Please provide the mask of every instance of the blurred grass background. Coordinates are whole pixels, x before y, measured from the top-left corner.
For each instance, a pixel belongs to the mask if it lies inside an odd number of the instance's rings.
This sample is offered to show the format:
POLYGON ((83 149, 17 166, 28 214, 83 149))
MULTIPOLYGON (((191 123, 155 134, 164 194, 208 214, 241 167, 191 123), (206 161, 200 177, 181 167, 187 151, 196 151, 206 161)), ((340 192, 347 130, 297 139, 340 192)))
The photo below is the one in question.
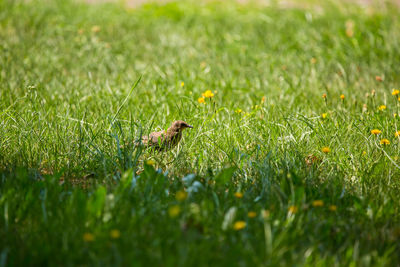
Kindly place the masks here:
POLYGON ((135 7, 121 2, 89 4, 81 1, 16 1, 0 0, 0 226, 0 265, 76 264, 151 265, 204 265, 208 264, 261 265, 397 265, 399 258, 399 144, 398 127, 399 101, 393 90, 399 88, 400 32, 399 10, 394 2, 380 2, 364 5, 347 2, 271 2, 267 5, 257 2, 198 2, 186 1, 145 4, 135 7), (160 154, 137 150, 131 143, 142 134, 167 128, 176 119, 182 119, 196 127, 185 132, 182 143, 171 152, 160 154), (197 100, 206 89, 216 94, 202 105, 197 100), (129 97, 130 90, 140 76, 140 82, 129 97), (372 129, 382 130, 379 136, 371 134, 372 129), (380 145, 382 138, 388 139, 389 145, 380 145), (328 146, 330 153, 322 152, 328 146))

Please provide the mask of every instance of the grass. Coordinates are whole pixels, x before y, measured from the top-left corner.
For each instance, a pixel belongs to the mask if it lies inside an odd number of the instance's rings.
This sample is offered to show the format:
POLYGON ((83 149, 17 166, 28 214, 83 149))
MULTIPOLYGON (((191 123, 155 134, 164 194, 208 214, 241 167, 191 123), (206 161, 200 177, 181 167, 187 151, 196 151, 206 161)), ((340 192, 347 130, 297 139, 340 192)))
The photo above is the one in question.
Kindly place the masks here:
POLYGON ((131 10, 116 4, 90 5, 67 1, 16 1, 0 0, 0 266, 31 265, 104 265, 165 266, 190 265, 326 265, 391 266, 399 264, 400 210, 400 168, 398 131, 400 101, 392 93, 392 88, 399 89, 400 9, 387 3, 374 7, 363 7, 346 3, 311 4, 304 7, 283 8, 278 5, 260 6, 256 4, 172 2, 164 5, 150 4, 131 10), (155 153, 138 149, 131 143, 151 131, 165 129, 176 119, 183 119, 195 127, 185 131, 180 145, 168 153, 155 153), (215 91, 214 96, 199 104, 198 99, 207 90, 215 91), (377 135, 370 133, 374 128, 382 132, 377 135), (379 144, 386 137, 388 145, 379 144))

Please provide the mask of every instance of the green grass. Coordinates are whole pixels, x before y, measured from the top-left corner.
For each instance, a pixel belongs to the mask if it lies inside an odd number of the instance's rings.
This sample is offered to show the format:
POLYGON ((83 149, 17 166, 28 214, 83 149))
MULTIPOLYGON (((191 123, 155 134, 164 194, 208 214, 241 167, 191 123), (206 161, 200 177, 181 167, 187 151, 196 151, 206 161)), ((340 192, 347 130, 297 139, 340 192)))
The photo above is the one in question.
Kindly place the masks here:
POLYGON ((400 102, 392 93, 392 88, 400 88, 400 11, 388 3, 373 7, 330 3, 285 9, 278 5, 259 6, 255 4, 174 2, 163 5, 148 4, 135 9, 128 9, 116 4, 86 4, 67 1, 16 1, 0 0, 0 266, 33 265, 126 265, 141 266, 242 265, 395 266, 400 262, 400 180, 400 137, 395 137, 399 122, 400 102), (180 145, 170 152, 158 153, 136 149, 131 143, 146 133, 167 128, 171 122, 180 118, 195 127, 185 131, 180 145), (201 105, 197 100, 205 90, 216 91, 215 96, 201 105), (244 229, 235 229, 235 222, 246 222, 244 229), (382 130, 378 137, 370 133, 372 129, 382 130), (380 145, 382 138, 388 138, 390 145, 380 145), (322 153, 322 147, 330 147, 330 153, 322 153), (257 213, 254 218, 247 217, 250 211, 257 213), (236 197, 234 192, 242 192, 243 198, 236 197))

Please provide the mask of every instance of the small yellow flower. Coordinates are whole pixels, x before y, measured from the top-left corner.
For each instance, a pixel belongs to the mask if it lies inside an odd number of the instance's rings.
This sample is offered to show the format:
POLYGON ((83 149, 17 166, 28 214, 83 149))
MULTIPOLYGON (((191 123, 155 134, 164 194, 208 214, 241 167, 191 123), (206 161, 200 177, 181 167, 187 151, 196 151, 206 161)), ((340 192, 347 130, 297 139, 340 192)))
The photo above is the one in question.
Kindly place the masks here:
POLYGON ((335 205, 330 205, 329 208, 329 210, 334 212, 335 211, 337 210, 337 206, 335 205))
POLYGON ((365 151, 363 151, 362 154, 364 156, 368 153, 365 151))
POLYGON ((234 223, 233 228, 233 229, 237 231, 240 230, 244 229, 246 226, 246 222, 242 221, 238 221, 234 223))
POLYGON ((354 30, 351 28, 346 28, 346 32, 345 30, 347 36, 351 38, 351 36, 352 38, 354 34, 354 30))
POLYGON ((377 135, 382 133, 382 131, 378 129, 373 129, 372 131, 371 129, 371 134, 377 135))
POLYGON ((345 32, 348 38, 349 36, 349 38, 353 37, 354 33, 354 21, 350 20, 347 20, 345 26, 346 24, 346 30, 345 32))
POLYGON ((384 140, 383 138, 380 142, 381 145, 389 145, 390 143, 390 141, 389 140, 384 138, 384 140))
POLYGON ((235 197, 240 199, 241 198, 243 197, 243 193, 239 192, 235 192, 234 195, 235 197))
POLYGON ((182 80, 181 85, 181 87, 184 87, 185 84, 182 80))
POLYGON ((396 118, 397 117, 397 113, 393 113, 393 117, 396 118))
POLYGON ((331 149, 328 147, 324 147, 320 150, 324 153, 326 153, 326 154, 331 152, 331 149))
POLYGON ((315 207, 322 207, 324 204, 325 203, 321 200, 315 200, 312 202, 312 206, 315 207))
POLYGON ((176 194, 175 199, 176 197, 176 200, 180 201, 184 201, 187 197, 188 196, 187 192, 183 191, 178 191, 176 194))
POLYGON ((381 105, 377 108, 381 111, 382 111, 386 109, 386 106, 385 105, 381 105))
POLYGON ((210 90, 208 90, 202 94, 203 97, 208 98, 212 98, 214 95, 214 93, 210 90))
POLYGON ((312 64, 316 64, 317 60, 317 59, 313 57, 313 59, 312 57, 310 61, 311 63, 312 64))
POLYGON ((84 232, 83 239, 85 242, 91 242, 95 240, 95 236, 91 233, 87 233, 89 232, 85 233, 84 232))
POLYGON ((100 29, 100 26, 96 25, 91 28, 92 32, 96 33, 100 31, 101 27, 100 29))
POLYGON ((400 94, 400 90, 394 89, 392 91, 392 95, 396 96, 400 94))
POLYGON ((257 215, 257 213, 253 211, 249 211, 247 215, 249 218, 255 218, 257 215))
POLYGON ((169 207, 168 212, 168 213, 171 218, 173 218, 179 215, 180 211, 181 211, 179 206, 177 205, 176 205, 169 207))
POLYGON ((325 92, 322 96, 322 98, 326 99, 327 98, 327 94, 325 92))
POLYGON ((242 109, 238 108, 240 109, 236 109, 235 112, 239 114, 242 112, 242 109))
POLYGON ((326 113, 322 113, 321 115, 322 119, 326 119, 328 114, 326 113))
POLYGON ((341 100, 344 100, 345 98, 344 94, 341 94, 340 97, 341 100))
POLYGON ((147 160, 146 163, 148 165, 153 165, 151 166, 155 165, 156 161, 155 163, 155 160, 149 159, 151 160, 147 160))
POLYGON ((400 97, 399 96, 398 101, 400 101, 400 97))
POLYGON ((400 130, 396 132, 395 133, 395 137, 399 137, 400 135, 400 130))
POLYGON ((197 101, 199 102, 197 103, 201 103, 199 104, 205 103, 205 98, 204 97, 200 97, 200 99, 199 97, 197 101))
POLYGON ((296 212, 297 214, 298 208, 298 207, 293 205, 291 207, 290 205, 288 209, 289 213, 295 214, 296 212))
POLYGON ((118 239, 119 238, 121 234, 119 230, 115 229, 114 229, 110 231, 110 237, 114 239, 118 239))
POLYGON ((261 215, 262 213, 262 217, 265 219, 268 219, 270 215, 270 214, 269 210, 262 210, 261 215))
POLYGON ((266 101, 266 97, 264 96, 261 98, 261 102, 264 103, 266 101))

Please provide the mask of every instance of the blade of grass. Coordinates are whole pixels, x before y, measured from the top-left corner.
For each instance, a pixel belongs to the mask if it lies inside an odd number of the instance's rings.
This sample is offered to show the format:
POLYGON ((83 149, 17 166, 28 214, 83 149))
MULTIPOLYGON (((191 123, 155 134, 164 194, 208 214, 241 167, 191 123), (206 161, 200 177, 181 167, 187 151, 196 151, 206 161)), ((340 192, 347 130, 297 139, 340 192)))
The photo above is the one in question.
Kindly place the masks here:
POLYGON ((109 132, 112 126, 115 121, 115 120, 122 108, 125 104, 135 88, 136 88, 142 77, 141 75, 136 82, 135 82, 130 91, 122 103, 119 107, 117 111, 113 117, 111 121, 110 125, 108 129, 109 132))

